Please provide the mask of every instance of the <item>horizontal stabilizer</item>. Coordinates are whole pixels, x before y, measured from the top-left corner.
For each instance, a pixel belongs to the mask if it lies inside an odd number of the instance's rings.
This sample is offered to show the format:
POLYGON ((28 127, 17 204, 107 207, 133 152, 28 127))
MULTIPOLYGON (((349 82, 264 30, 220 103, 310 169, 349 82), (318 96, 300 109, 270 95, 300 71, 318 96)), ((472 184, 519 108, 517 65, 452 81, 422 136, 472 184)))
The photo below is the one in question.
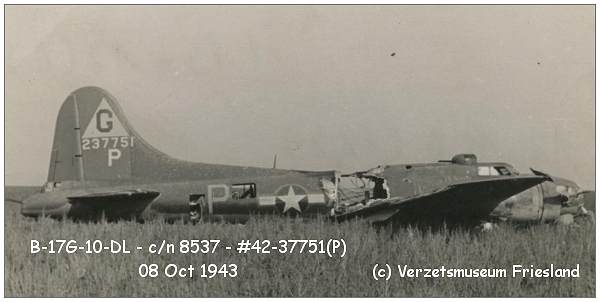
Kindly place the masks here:
POLYGON ((5 201, 10 202, 11 202, 19 204, 23 204, 23 201, 21 200, 10 198, 5 198, 5 201))
POLYGON ((160 193, 155 191, 141 190, 129 190, 125 191, 103 192, 97 193, 93 193, 84 195, 72 196, 67 198, 72 202, 88 202, 92 203, 99 202, 122 202, 144 200, 153 199, 157 197, 160 193))
POLYGON ((154 199, 160 195, 160 192, 145 190, 127 190, 123 191, 98 192, 68 197, 71 207, 70 214, 74 216, 81 217, 96 218, 103 214, 105 218, 110 219, 130 218, 139 216, 154 199))

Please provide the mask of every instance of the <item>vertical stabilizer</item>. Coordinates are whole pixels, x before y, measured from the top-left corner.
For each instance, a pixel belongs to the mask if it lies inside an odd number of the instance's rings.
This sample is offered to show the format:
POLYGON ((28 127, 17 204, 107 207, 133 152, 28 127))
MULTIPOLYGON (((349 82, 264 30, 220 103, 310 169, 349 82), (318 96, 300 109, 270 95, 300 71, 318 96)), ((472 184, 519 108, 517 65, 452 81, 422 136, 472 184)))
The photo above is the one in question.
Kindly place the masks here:
POLYGON ((195 180, 250 176, 254 177, 285 174, 295 172, 289 170, 197 163, 175 159, 159 151, 146 142, 130 125, 115 98, 103 89, 96 87, 83 87, 70 94, 62 105, 57 119, 49 172, 48 181, 118 181, 129 180, 137 182, 149 182, 195 180))
POLYGON ((49 172, 48 181, 57 181, 72 180, 76 181, 95 180, 114 180, 131 178, 131 154, 135 144, 135 135, 130 130, 112 97, 108 93, 97 87, 85 87, 75 91, 68 96, 60 110, 57 120, 49 172))

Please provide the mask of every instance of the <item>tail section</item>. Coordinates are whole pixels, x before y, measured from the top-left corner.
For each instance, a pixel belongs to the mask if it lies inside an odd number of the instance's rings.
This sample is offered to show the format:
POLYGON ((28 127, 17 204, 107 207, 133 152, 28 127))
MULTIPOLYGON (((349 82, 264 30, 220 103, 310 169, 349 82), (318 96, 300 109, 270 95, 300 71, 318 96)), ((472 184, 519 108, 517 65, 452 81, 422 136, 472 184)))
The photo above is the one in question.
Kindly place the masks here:
POLYGON ((99 87, 83 87, 70 94, 62 105, 57 119, 49 172, 48 181, 56 182, 65 181, 137 180, 142 181, 171 181, 195 179, 224 178, 234 176, 262 176, 284 174, 292 172, 287 170, 195 163, 174 159, 155 149, 141 138, 130 125, 114 97, 99 87))
POLYGON ((131 130, 120 109, 112 96, 102 89, 94 87, 84 87, 70 94, 62 105, 57 120, 48 179, 50 181, 79 180, 77 181, 92 180, 131 179, 132 175, 131 163, 132 151, 136 142, 136 136, 131 130))

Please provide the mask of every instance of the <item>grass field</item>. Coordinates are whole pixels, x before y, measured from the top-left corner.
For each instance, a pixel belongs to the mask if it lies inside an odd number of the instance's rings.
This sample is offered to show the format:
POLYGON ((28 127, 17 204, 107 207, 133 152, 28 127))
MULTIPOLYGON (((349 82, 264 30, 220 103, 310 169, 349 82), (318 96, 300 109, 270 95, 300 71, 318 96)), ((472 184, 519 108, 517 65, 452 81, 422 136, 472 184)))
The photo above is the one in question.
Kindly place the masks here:
POLYGON ((222 224, 168 224, 157 222, 141 224, 129 222, 88 224, 44 219, 37 221, 20 216, 18 203, 5 203, 5 296, 10 297, 331 297, 526 297, 533 296, 556 297, 595 297, 595 227, 591 222, 576 227, 562 227, 551 225, 539 225, 526 228, 517 228, 512 225, 502 225, 493 232, 479 233, 464 231, 444 231, 432 232, 402 229, 392 234, 387 230, 377 231, 360 220, 337 224, 320 219, 303 221, 296 219, 276 217, 257 217, 244 225, 222 224), (213 254, 190 254, 152 255, 147 252, 127 254, 29 254, 30 240, 74 239, 81 243, 88 239, 115 240, 126 240, 128 246, 145 245, 165 239, 174 242, 183 239, 219 239, 230 245, 242 239, 324 239, 343 238, 349 248, 344 258, 332 258, 319 254, 238 254, 232 251, 220 250, 213 254), (545 266, 551 264, 562 267, 581 266, 579 278, 417 278, 401 278, 396 274, 388 281, 375 281, 371 275, 375 263, 416 267, 491 268, 509 268, 514 264, 545 266), (163 266, 171 262, 183 266, 207 263, 234 263, 239 266, 237 278, 216 277, 212 279, 201 278, 197 268, 195 278, 141 278, 138 274, 138 266, 143 263, 156 263, 163 266))

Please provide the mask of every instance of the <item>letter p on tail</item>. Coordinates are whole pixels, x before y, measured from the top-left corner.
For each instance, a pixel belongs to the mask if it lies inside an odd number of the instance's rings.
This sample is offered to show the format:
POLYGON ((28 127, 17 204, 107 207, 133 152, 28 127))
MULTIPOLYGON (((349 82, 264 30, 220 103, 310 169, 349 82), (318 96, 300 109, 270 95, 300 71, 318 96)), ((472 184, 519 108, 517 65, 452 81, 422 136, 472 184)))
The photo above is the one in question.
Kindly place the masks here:
POLYGON ((113 166, 113 161, 121 158, 122 152, 118 149, 109 149, 108 154, 108 166, 111 167, 113 166))

